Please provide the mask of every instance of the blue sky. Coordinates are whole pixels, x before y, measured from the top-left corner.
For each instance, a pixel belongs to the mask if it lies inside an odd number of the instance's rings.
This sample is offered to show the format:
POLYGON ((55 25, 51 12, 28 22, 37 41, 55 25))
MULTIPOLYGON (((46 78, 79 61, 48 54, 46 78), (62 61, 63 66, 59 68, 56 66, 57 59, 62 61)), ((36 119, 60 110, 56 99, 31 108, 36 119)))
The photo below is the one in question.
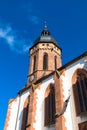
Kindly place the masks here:
POLYGON ((50 31, 52 36, 58 41, 58 45, 62 48, 62 53, 63 65, 74 58, 87 51, 87 0, 60 0, 62 1, 56 0, 43 0, 45 1, 37 0, 38 1, 32 0, 0 0, 0 118, 0 130, 3 130, 6 114, 7 110, 8 102, 10 98, 14 98, 17 96, 17 92, 22 88, 24 87, 27 81, 28 70, 29 62, 28 52, 29 48, 33 45, 34 40, 40 35, 44 27, 44 21, 47 21, 47 25, 49 30, 50 31))

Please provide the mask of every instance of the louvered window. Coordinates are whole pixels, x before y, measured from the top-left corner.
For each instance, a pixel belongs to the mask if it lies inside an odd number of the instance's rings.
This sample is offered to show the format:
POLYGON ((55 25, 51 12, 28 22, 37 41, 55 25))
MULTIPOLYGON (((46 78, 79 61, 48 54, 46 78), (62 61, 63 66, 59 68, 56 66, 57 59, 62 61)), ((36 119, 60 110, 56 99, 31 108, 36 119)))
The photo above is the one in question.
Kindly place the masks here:
POLYGON ((33 71, 35 71, 36 67, 36 55, 34 55, 34 60, 33 67, 33 71))
POLYGON ((75 84, 73 86, 74 96, 75 102, 76 112, 77 116, 82 113, 87 111, 87 77, 84 75, 86 74, 80 73, 77 74, 77 79, 75 84))
POLYGON ((55 67, 55 71, 57 68, 57 56, 55 56, 54 59, 55 67))
POLYGON ((45 126, 48 126, 55 123, 55 95, 54 88, 53 84, 51 84, 50 89, 50 93, 49 94, 45 99, 45 126))
POLYGON ((29 108, 30 96, 29 96, 27 100, 27 102, 25 102, 25 105, 23 111, 22 123, 21 130, 26 130, 27 122, 27 120, 29 115, 28 111, 29 113, 29 108))
POLYGON ((48 54, 46 53, 44 53, 43 60, 43 70, 47 70, 48 68, 48 54))

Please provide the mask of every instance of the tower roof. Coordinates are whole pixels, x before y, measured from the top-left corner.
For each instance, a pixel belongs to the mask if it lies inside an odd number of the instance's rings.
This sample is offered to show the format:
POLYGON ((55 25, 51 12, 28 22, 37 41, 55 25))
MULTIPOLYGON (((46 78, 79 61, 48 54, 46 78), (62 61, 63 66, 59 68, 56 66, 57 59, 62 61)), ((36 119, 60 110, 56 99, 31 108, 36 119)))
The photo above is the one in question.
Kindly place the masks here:
POLYGON ((48 29, 47 30, 47 26, 46 23, 42 32, 41 31, 41 36, 37 38, 34 42, 34 46, 35 45, 38 43, 52 43, 56 45, 57 45, 57 41, 52 37, 48 29))

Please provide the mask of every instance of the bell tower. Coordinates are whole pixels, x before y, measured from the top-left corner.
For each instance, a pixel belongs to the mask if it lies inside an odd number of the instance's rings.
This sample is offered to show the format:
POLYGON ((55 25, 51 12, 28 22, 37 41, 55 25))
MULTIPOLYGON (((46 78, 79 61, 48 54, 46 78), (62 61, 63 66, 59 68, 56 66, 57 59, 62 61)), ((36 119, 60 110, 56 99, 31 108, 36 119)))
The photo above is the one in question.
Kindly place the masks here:
POLYGON ((45 76, 49 74, 58 68, 61 67, 62 63, 61 62, 61 54, 62 50, 61 49, 58 45, 57 41, 52 37, 48 29, 47 28, 46 24, 45 26, 42 32, 41 31, 41 36, 37 38, 34 42, 33 46, 30 49, 30 64, 28 76, 28 80, 29 84, 33 83, 39 79, 40 78, 45 76))

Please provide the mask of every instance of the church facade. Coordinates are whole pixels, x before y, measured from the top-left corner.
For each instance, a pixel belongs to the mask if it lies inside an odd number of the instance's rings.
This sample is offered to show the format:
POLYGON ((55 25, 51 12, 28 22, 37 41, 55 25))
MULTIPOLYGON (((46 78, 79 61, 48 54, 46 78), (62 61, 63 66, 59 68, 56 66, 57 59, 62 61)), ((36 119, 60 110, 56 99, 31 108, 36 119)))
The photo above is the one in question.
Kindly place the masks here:
POLYGON ((62 50, 59 46, 57 42, 51 35, 47 28, 48 27, 45 27, 42 32, 40 37, 36 39, 33 45, 30 49, 30 63, 27 82, 27 85, 19 91, 18 96, 14 99, 12 99, 9 101, 7 114, 5 123, 4 130, 87 130, 87 52, 84 53, 63 66, 62 65, 62 50))

